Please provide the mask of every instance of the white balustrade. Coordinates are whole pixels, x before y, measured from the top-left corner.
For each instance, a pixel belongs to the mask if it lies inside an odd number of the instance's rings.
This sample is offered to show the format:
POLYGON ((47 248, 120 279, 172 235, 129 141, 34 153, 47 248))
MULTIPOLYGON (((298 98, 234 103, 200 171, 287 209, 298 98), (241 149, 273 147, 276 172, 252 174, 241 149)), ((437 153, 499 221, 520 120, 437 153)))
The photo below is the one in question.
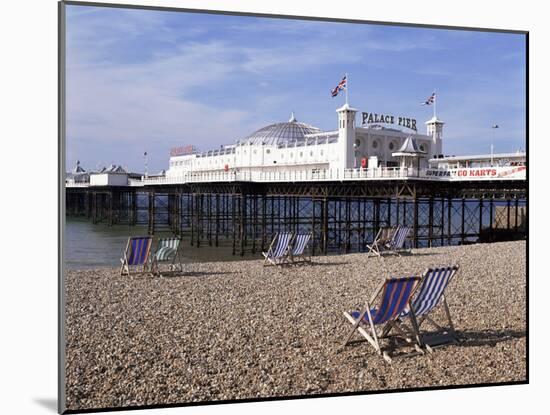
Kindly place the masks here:
MULTIPOLYGON (((128 179, 128 186, 137 187, 147 185, 162 185, 209 182, 282 182, 327 181, 384 180, 388 179, 399 180, 412 178, 417 180, 442 181, 505 180, 526 180, 526 166, 510 166, 508 167, 476 168, 462 168, 445 170, 392 167, 385 167, 365 169, 361 168, 346 169, 342 171, 338 169, 314 169, 286 171, 282 170, 272 171, 234 171, 212 172, 189 172, 178 176, 158 177, 151 177, 139 179, 128 179)), ((67 188, 76 187, 89 187, 89 182, 76 182, 68 178, 65 184, 67 188)))

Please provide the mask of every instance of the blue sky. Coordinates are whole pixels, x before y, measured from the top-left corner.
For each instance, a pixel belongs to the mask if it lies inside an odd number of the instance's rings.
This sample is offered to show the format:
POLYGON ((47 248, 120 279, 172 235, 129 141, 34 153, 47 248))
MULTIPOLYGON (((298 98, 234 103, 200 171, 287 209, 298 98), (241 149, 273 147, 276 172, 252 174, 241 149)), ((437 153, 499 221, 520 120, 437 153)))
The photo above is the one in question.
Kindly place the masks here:
POLYGON ((150 173, 167 168, 169 148, 190 144, 206 150, 229 144, 268 124, 287 120, 293 110, 298 120, 326 130, 337 129, 336 109, 344 103, 344 94, 332 99, 329 90, 338 83, 344 73, 348 72, 350 104, 361 111, 410 116, 418 120, 420 132, 424 130, 424 122, 432 116, 432 108, 419 105, 436 89, 438 97, 437 114, 445 123, 443 147, 446 155, 489 153, 493 123, 500 125, 494 136, 496 153, 525 149, 526 130, 525 39, 524 35, 342 23, 304 21, 68 5, 67 10, 67 167, 71 168, 78 159, 87 170, 113 163, 121 164, 133 171, 143 171, 143 152, 148 151, 150 173))

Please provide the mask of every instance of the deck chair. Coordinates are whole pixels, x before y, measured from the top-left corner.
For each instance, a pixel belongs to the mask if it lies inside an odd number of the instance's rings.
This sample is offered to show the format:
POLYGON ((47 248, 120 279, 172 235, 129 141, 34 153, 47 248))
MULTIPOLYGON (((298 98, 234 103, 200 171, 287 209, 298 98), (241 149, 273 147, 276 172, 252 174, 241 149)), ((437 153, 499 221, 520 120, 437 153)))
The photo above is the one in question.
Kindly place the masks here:
POLYGON ((306 253, 306 249, 311 239, 312 235, 310 233, 306 234, 296 234, 291 245, 289 256, 291 263, 297 263, 300 259, 304 262, 311 262, 311 256, 306 253))
POLYGON ((146 272, 148 267, 148 263, 152 242, 152 236, 146 236, 144 237, 129 237, 123 256, 124 257, 120 259, 121 263, 120 275, 130 275, 131 269, 130 267, 141 267, 141 272, 146 272))
POLYGON ((171 238, 162 238, 158 240, 156 252, 152 255, 151 268, 151 273, 161 276, 159 264, 163 262, 168 262, 170 271, 183 271, 180 254, 180 238, 173 237, 171 238))
POLYGON ((393 238, 396 228, 394 227, 381 227, 376 235, 372 245, 366 245, 368 249, 368 256, 372 253, 380 257, 380 248, 390 243, 393 238))
POLYGON ((262 252, 262 254, 265 258, 264 262, 264 266, 270 263, 274 265, 280 265, 286 262, 289 252, 289 245, 292 238, 293 234, 289 232, 285 232, 276 234, 273 239, 267 252, 262 252))
MULTIPOLYGON (((429 352, 433 351, 433 347, 456 341, 455 330, 452 321, 449 308, 445 296, 445 290, 448 285, 459 268, 456 264, 453 266, 430 268, 425 271, 422 277, 422 282, 417 294, 411 304, 411 309, 403 312, 400 317, 400 323, 407 317, 411 317, 416 320, 414 325, 419 330, 416 334, 419 338, 421 346, 426 348, 429 352), (445 328, 428 316, 439 304, 442 304, 447 318, 447 327, 445 328), (429 322, 437 331, 422 335, 421 326, 425 321, 429 322)), ((410 334, 414 331, 407 327, 410 334)))
MULTIPOLYGON (((380 340, 384 338, 390 338, 392 329, 402 336, 405 340, 410 341, 410 336, 395 323, 401 314, 410 304, 410 300, 416 289, 420 281, 420 277, 412 276, 401 278, 388 278, 376 289, 363 311, 344 312, 344 316, 348 319, 353 326, 343 345, 344 347, 348 344, 356 330, 373 346, 378 354, 382 355, 387 362, 391 364, 391 358, 387 349, 381 347, 380 340), (379 296, 381 301, 377 307, 372 307, 379 296)), ((418 352, 423 353, 419 343, 419 339, 416 339, 415 347, 418 352)))
POLYGON ((386 247, 388 251, 399 255, 399 251, 403 250, 405 242, 410 232, 411 228, 407 226, 399 226, 395 232, 392 239, 386 247))
POLYGON ((395 254, 399 256, 401 251, 404 249, 405 240, 406 241, 411 229, 410 227, 401 225, 397 227, 394 231, 390 241, 382 245, 378 244, 378 251, 374 253, 380 256, 384 252, 391 253, 395 254))

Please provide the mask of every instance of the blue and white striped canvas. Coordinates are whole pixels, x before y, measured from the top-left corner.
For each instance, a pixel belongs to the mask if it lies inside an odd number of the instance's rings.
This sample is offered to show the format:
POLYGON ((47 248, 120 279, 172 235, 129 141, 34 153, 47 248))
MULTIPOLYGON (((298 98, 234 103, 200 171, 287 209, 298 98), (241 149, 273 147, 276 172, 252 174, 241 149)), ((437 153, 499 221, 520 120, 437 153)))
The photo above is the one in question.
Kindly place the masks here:
POLYGON ((311 234, 297 234, 295 238, 292 253, 293 257, 294 256, 302 255, 303 254, 308 243, 311 238, 311 234))
POLYGON ((158 261, 168 261, 172 259, 176 255, 180 242, 179 238, 162 238, 164 239, 159 239, 157 249, 155 253, 155 259, 158 261))
POLYGON ((407 226, 400 226, 396 231, 392 240, 389 247, 390 249, 395 250, 402 249, 404 245, 404 243, 406 239, 407 238, 411 228, 407 226))
POLYGON ((268 254, 269 257, 274 258, 279 258, 287 254, 289 244, 292 237, 292 233, 279 233, 277 239, 277 244, 273 250, 268 254))
MULTIPOLYGON (((404 278, 396 278, 388 279, 385 284, 380 307, 370 309, 373 320, 373 324, 378 325, 394 319, 405 309, 419 281, 420 277, 406 277, 404 278)), ((349 314, 356 319, 360 318, 360 311, 354 311, 349 314)), ((365 315, 363 319, 365 323, 368 323, 368 317, 365 315)))
MULTIPOLYGON (((442 297, 447 286, 458 269, 458 266, 451 266, 447 267, 443 267, 428 269, 424 275, 422 285, 417 295, 411 304, 417 317, 428 313, 438 305, 442 297)), ((402 314, 406 316, 408 311, 402 314)))

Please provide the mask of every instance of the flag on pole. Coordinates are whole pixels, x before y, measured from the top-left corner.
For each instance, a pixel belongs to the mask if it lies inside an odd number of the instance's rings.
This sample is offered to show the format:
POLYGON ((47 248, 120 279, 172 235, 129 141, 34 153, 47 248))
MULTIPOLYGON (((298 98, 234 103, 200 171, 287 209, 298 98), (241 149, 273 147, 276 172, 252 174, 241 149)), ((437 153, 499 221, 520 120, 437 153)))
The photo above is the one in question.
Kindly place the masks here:
POLYGON ((491 127, 495 129, 498 128, 500 127, 496 124, 495 124, 491 127))
POLYGON ((430 105, 434 103, 436 98, 436 96, 435 92, 431 94, 431 95, 426 101, 421 104, 424 105, 430 105))
POLYGON ((337 86, 333 89, 331 89, 331 93, 332 97, 336 97, 338 95, 339 91, 346 89, 347 81, 347 76, 344 76, 343 78, 337 86))

